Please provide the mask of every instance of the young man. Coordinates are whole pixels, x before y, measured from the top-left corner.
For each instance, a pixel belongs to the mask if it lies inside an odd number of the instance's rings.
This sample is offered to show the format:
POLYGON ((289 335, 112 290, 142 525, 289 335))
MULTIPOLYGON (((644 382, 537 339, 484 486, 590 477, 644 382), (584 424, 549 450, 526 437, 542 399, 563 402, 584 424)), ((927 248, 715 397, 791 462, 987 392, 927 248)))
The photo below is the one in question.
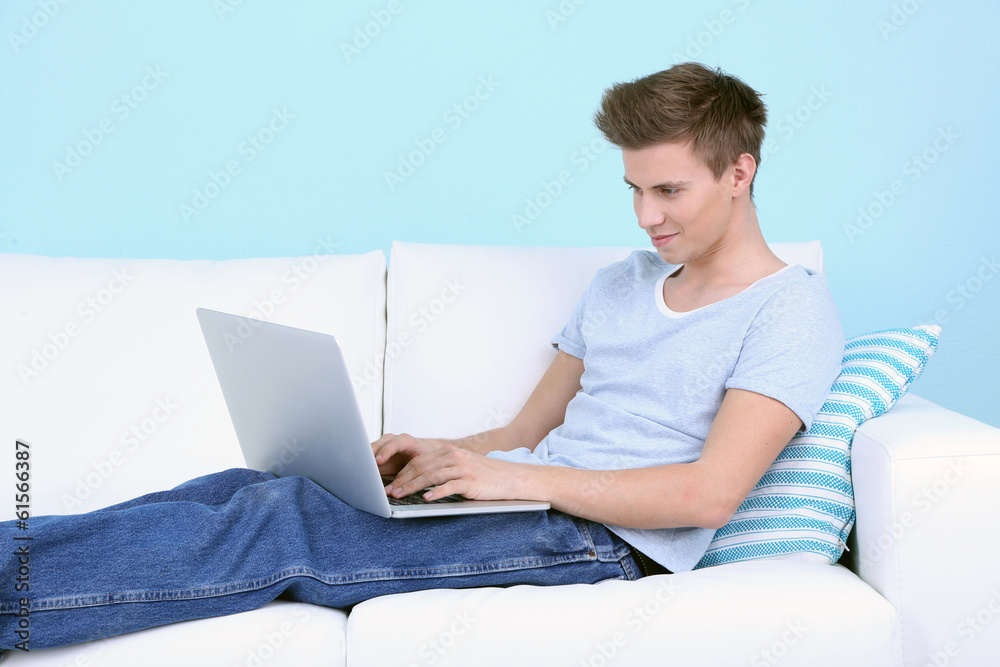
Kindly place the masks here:
MULTIPOLYGON (((751 196, 766 115, 758 94, 735 78, 689 63, 607 90, 595 121, 608 140, 622 148, 626 182, 632 190, 636 214, 657 252, 641 251, 598 272, 565 328, 553 339, 558 354, 513 422, 480 436, 451 441, 387 434, 371 445, 382 472, 394 477, 385 492, 398 497, 430 487, 429 498, 458 493, 474 499, 548 499, 554 511, 449 517, 425 521, 392 521, 352 509, 302 477, 281 478, 249 470, 229 470, 90 514, 35 518, 32 552, 32 649, 74 643, 176 621, 250 610, 279 596, 342 608, 375 596, 427 588, 595 582, 611 578, 634 579, 651 572, 691 570, 711 540, 798 429, 809 425, 838 371, 844 344, 837 313, 822 278, 775 258, 761 236, 751 196)), ((0 648, 14 645, 17 605, 9 590, 0 594, 0 648)), ((13 579, 13 561, 4 562, 3 580, 13 579)))

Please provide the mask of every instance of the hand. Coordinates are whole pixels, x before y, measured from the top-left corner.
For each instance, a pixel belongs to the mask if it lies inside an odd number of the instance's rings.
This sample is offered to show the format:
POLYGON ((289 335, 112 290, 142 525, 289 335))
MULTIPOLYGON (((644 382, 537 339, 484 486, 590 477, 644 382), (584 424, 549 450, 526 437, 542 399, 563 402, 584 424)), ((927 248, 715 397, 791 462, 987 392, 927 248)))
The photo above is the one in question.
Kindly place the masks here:
POLYGON ((419 439, 405 433, 399 435, 386 433, 371 445, 381 475, 394 477, 410 460, 417 456, 431 452, 444 445, 443 441, 430 439, 419 439))
POLYGON ((436 447, 412 457, 386 488, 387 495, 398 498, 403 497, 430 487, 423 497, 429 500, 457 494, 469 499, 490 500, 527 499, 518 490, 518 481, 538 466, 501 461, 463 449, 440 440, 436 447))

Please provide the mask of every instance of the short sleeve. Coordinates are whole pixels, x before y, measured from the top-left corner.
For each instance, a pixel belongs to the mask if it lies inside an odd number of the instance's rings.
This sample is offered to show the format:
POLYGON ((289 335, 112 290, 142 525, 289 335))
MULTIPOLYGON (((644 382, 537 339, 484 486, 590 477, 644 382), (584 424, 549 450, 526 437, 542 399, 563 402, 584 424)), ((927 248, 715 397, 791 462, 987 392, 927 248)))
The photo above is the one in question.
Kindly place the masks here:
POLYGON ((586 319, 587 306, 594 288, 595 277, 580 298, 569 320, 562 330, 551 339, 551 345, 575 357, 583 359, 586 351, 586 342, 584 334, 584 323, 586 319))
POLYGON ((752 391, 781 401, 802 420, 804 430, 809 428, 815 415, 823 404, 840 370, 844 349, 844 336, 837 309, 822 277, 813 273, 809 278, 789 284, 773 295, 760 309, 749 327, 735 368, 725 387, 752 391))

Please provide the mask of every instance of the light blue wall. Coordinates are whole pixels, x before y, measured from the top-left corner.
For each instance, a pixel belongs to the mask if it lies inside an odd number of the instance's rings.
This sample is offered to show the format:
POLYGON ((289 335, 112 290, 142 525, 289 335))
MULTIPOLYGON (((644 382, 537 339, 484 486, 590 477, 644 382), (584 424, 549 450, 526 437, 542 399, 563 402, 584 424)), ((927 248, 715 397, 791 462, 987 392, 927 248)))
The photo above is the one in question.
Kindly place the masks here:
POLYGON ((1000 281, 995 263, 1000 247, 992 166, 1000 149, 995 119, 1000 100, 999 4, 991 1, 867 0, 808 2, 786 0, 465 2, 308 2, 249 0, 93 1, 3 0, 0 14, 0 251, 53 255, 211 258, 312 253, 322 240, 347 253, 389 248, 391 240, 522 245, 643 245, 647 239, 635 224, 618 154, 604 146, 590 120, 603 88, 693 58, 725 69, 764 93, 770 109, 769 141, 757 183, 757 206, 769 241, 821 240, 825 246, 829 280, 848 334, 937 320, 944 326, 941 348, 914 391, 951 408, 1000 426, 993 380, 999 375, 1000 281), (386 177, 423 145, 429 155, 413 154, 418 166, 390 187, 386 177), (539 197, 548 207, 519 227, 513 218, 539 197), (546 187, 563 175, 562 191, 546 202, 546 187), (182 206, 205 208, 185 219, 182 206))

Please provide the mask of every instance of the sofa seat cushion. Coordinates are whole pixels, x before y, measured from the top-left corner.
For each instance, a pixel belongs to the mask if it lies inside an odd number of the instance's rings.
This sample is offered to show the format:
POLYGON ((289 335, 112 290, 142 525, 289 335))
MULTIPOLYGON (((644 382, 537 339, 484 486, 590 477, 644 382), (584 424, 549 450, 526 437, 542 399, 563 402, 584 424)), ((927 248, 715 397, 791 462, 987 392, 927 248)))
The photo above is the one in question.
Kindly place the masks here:
POLYGON ((897 618, 894 608, 845 567, 777 560, 762 560, 737 563, 672 575, 659 575, 636 581, 610 581, 595 585, 437 590, 376 598, 355 606, 348 620, 347 641, 352 663, 362 665, 502 666, 521 664, 584 666, 609 665, 768 665, 826 667, 891 665, 898 645, 897 618), (407 625, 405 631, 389 630, 388 619, 407 625))
POLYGON ((248 666, 287 667, 329 667, 345 665, 345 631, 347 616, 343 611, 286 601, 276 601, 256 610, 232 615, 178 623, 82 644, 25 653, 11 650, 4 656, 3 667, 56 667, 96 665, 103 667, 175 667, 179 665, 194 667, 248 666))
MULTIPOLYGON (((0 401, 6 417, 0 421, 0 441, 25 440, 32 446, 31 515, 80 513, 106 506, 152 491, 171 488, 193 477, 244 464, 194 309, 204 307, 334 334, 344 349, 372 440, 381 432, 381 374, 364 379, 365 369, 383 355, 385 258, 381 250, 360 255, 309 255, 304 257, 209 261, 56 258, 24 255, 0 255, 0 346, 6 371, 0 378, 0 401)), ((13 502, 0 507, 0 520, 13 518, 13 502)))

